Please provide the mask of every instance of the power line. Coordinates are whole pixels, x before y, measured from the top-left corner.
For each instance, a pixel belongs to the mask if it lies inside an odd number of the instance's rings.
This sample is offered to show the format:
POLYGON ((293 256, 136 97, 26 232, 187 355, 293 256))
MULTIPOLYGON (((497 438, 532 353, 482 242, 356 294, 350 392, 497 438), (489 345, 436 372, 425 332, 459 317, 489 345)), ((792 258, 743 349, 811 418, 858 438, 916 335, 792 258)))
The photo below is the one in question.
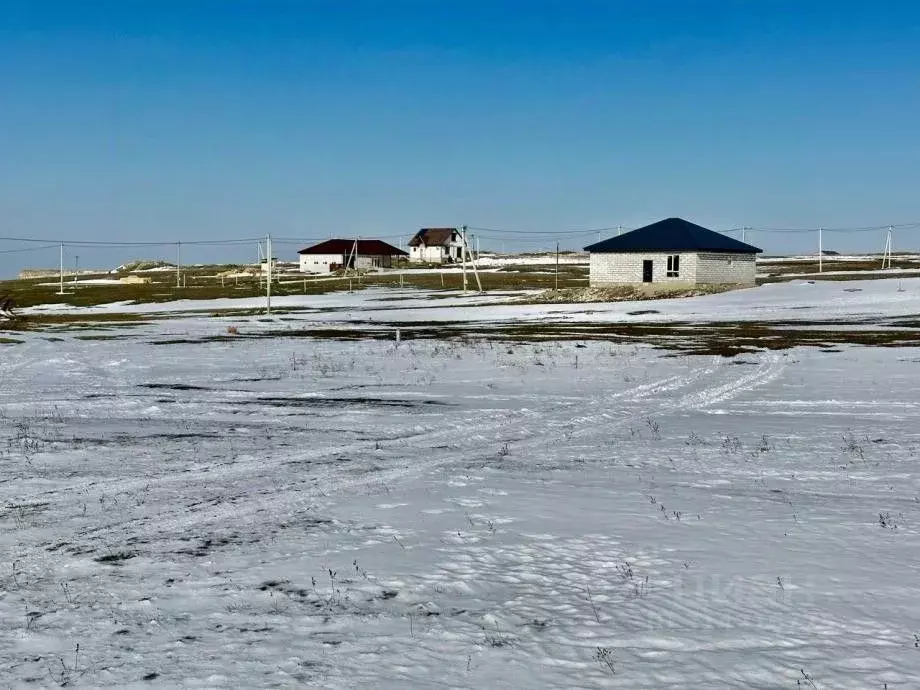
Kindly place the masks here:
POLYGON ((530 235, 582 235, 595 234, 599 232, 609 232, 617 229, 617 226, 600 228, 577 230, 543 231, 519 230, 488 228, 468 226, 467 230, 474 230, 478 232, 505 234, 530 235))
MULTIPOLYGON (((0 251, 3 255, 55 247, 62 245, 73 248, 80 247, 112 248, 194 246, 234 246, 247 245, 263 241, 264 237, 237 238, 210 240, 135 241, 115 240, 72 240, 26 237, 0 236, 0 241, 45 245, 42 247, 0 251)), ((532 230, 468 226, 468 230, 475 231, 482 239, 505 240, 515 236, 521 241, 540 241, 544 239, 564 237, 578 238, 614 231, 628 231, 632 229, 620 225, 586 229, 532 230)), ((920 228, 920 221, 901 223, 843 227, 784 227, 745 225, 743 229, 737 226, 720 231, 724 233, 744 231, 756 233, 781 234, 839 233, 857 233, 920 228)), ((323 241, 329 237, 273 237, 273 242, 280 244, 304 244, 323 241)), ((351 232, 338 234, 347 238, 359 236, 363 239, 399 240, 411 233, 401 233, 366 235, 357 235, 351 232)))
POLYGON ((911 223, 889 224, 875 225, 869 226, 835 227, 786 228, 780 227, 758 226, 745 226, 746 229, 758 232, 777 233, 815 233, 821 230, 825 232, 848 233, 883 231, 890 229, 910 229, 920 227, 920 222, 909 222, 911 223))
MULTIPOLYGON (((352 240, 356 238, 363 240, 372 239, 382 240, 387 239, 395 240, 406 236, 411 233, 380 235, 370 235, 350 233, 339 233, 336 238, 352 240)), ((312 242, 319 242, 328 240, 330 237, 297 238, 285 237, 281 237, 277 238, 273 236, 272 239, 273 243, 296 244, 300 244, 312 242)))
POLYGON ((31 247, 16 249, 4 250, 0 250, 0 254, 12 254, 29 252, 40 251, 48 249, 55 249, 59 247, 59 244, 47 244, 42 246, 36 247, 31 247))
MULTIPOLYGON (((756 232, 780 234, 806 234, 816 232, 818 232, 818 228, 762 228, 754 226, 746 226, 746 230, 749 232, 756 232)), ((824 231, 836 231, 825 228, 824 231)))
MULTIPOLYGON (((584 230, 573 230, 569 229, 554 231, 521 230, 488 228, 469 226, 470 230, 494 234, 480 236, 495 239, 510 235, 538 236, 542 235, 561 236, 565 235, 574 236, 587 235, 618 230, 628 231, 635 228, 629 228, 622 226, 607 227, 584 230)), ((903 223, 845 227, 822 227, 823 232, 840 233, 849 233, 883 231, 890 229, 907 229, 920 228, 920 221, 903 223)), ((755 226, 746 225, 742 228, 737 226, 718 231, 724 233, 739 232, 743 230, 748 231, 767 233, 779 233, 802 234, 819 232, 819 227, 787 227, 755 226)))
MULTIPOLYGON (((242 245, 260 241, 264 238, 245 238, 243 239, 219 240, 184 241, 180 241, 182 245, 193 245, 197 246, 206 245, 242 245)), ((172 245, 179 244, 179 241, 175 242, 165 243, 168 245, 172 245)))
POLYGON ((107 247, 150 247, 184 245, 230 245, 249 244, 259 241, 263 238, 250 238, 219 240, 163 241, 103 241, 81 240, 59 240, 43 238, 29 238, 0 236, 0 241, 50 244, 57 246, 62 244, 72 247, 90 246, 107 247))

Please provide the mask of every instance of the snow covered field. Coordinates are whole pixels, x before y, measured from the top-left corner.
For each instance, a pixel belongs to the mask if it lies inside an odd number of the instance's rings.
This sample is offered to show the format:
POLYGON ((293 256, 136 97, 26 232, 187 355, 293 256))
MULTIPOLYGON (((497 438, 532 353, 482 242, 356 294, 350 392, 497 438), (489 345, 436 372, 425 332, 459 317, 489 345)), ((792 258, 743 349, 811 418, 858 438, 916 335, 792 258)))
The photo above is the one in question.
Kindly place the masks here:
MULTIPOLYGON (((920 537, 920 349, 848 347, 833 353, 804 348, 734 357, 674 356, 640 345, 570 342, 508 345, 475 341, 335 341, 285 337, 162 344, 169 336, 223 333, 227 319, 169 318, 142 326, 17 335, 24 343, 3 348, 0 365, 0 517, 5 562, 0 571, 0 680, 13 687, 359 687, 880 688, 920 688, 920 608, 916 579, 920 537)), ((741 313, 741 295, 786 314, 808 304, 840 314, 917 314, 918 282, 905 280, 902 294, 887 280, 840 295, 855 283, 778 286, 653 306, 666 319, 672 312, 741 313)), ((533 318, 560 305, 436 308, 419 300, 393 318, 479 312, 486 318, 533 318)), ((354 310, 387 307, 369 292, 323 298, 350 302, 299 316, 306 322, 347 320, 354 310)), ((617 304, 600 306, 602 318, 632 318, 617 304)), ((587 305, 569 305, 580 319, 587 305)))
MULTIPOLYGON (((824 281, 804 280, 768 284, 753 288, 697 297, 602 303, 540 304, 522 303, 542 290, 507 291, 463 295, 459 292, 372 288, 352 292, 330 292, 326 294, 276 297, 272 299, 273 308, 292 312, 286 316, 299 327, 306 323, 344 323, 361 319, 381 323, 480 322, 541 322, 545 320, 624 323, 764 321, 864 320, 920 314, 920 277, 899 280, 824 281)), ((60 314, 122 314, 218 313, 222 311, 265 308, 265 298, 184 300, 156 303, 119 302, 91 307, 76 307, 65 304, 46 304, 20 310, 23 315, 60 314)), ((278 324, 263 326, 254 321, 246 325, 248 329, 277 328, 278 324)))
MULTIPOLYGON (((506 292, 463 295, 459 292, 377 288, 308 296, 289 296, 272 301, 276 310, 269 319, 257 310, 266 303, 260 298, 174 301, 154 304, 117 303, 88 307, 49 304, 24 310, 28 319, 52 318, 51 322, 34 321, 52 332, 73 327, 65 321, 62 325, 52 319, 108 318, 116 314, 145 321, 133 330, 139 335, 148 334, 153 340, 189 344, 233 338, 295 337, 374 338, 387 340, 425 338, 516 339, 520 340, 584 338, 663 345, 697 354, 731 354, 769 346, 813 345, 831 348, 836 343, 920 346, 917 316, 920 312, 920 279, 900 281, 855 281, 848 283, 800 281, 697 297, 599 303, 531 303, 532 292, 506 292)), ((95 327, 107 328, 105 321, 95 327)))
MULTIPOLYGON (((862 253, 857 254, 832 254, 823 256, 821 261, 830 263, 837 262, 852 262, 856 261, 861 262, 881 261, 881 253, 876 253, 868 254, 862 253)), ((814 262, 818 260, 817 254, 803 254, 801 255, 773 256, 758 256, 757 262, 761 264, 799 262, 814 262)), ((920 261, 920 254, 906 253, 900 253, 892 255, 901 260, 920 261)))

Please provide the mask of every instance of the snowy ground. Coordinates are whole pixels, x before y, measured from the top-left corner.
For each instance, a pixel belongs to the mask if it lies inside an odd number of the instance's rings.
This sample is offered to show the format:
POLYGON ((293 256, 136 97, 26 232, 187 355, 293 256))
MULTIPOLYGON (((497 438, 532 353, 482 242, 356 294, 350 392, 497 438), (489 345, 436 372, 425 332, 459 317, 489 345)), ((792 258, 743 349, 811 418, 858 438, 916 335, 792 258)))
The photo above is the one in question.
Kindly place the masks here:
POLYGON ((834 276, 864 276, 868 273, 873 273, 872 278, 889 277, 904 277, 915 276, 920 273, 920 268, 887 268, 874 270, 866 269, 859 270, 837 271, 828 270, 828 271, 772 273, 758 273, 756 277, 761 278, 770 277, 777 278, 814 278, 819 279, 834 276))
MULTIPOLYGON (((857 320, 920 314, 920 277, 898 280, 828 281, 799 280, 692 298, 665 299, 636 302, 552 304, 521 304, 540 290, 462 295, 458 292, 373 288, 351 292, 332 292, 320 295, 273 297, 274 308, 289 311, 288 318, 313 323, 338 323, 361 319, 384 323, 421 323, 455 321, 542 321, 546 320, 630 323, 649 323, 683 321, 702 323, 732 321, 808 321, 837 319, 857 320)), ((137 314, 213 312, 224 310, 256 309, 265 307, 265 298, 190 300, 140 304, 122 302, 92 307, 76 307, 65 304, 47 304, 20 310, 25 315, 70 313, 100 314, 113 313, 137 314)))
MULTIPOLYGON (((863 262, 874 261, 881 262, 882 254, 878 253, 867 254, 864 253, 860 254, 844 254, 824 255, 821 260, 826 263, 841 262, 851 262, 856 261, 863 262)), ((811 254, 780 256, 758 256, 757 260, 758 264, 782 263, 797 262, 814 262, 818 260, 818 254, 811 254)), ((920 254, 906 253, 893 254, 896 259, 916 261, 920 260, 920 254)))
MULTIPOLYGON (((82 279, 76 282, 71 279, 65 278, 64 283, 65 290, 73 290, 80 286, 92 285, 93 286, 125 286, 128 282, 115 278, 100 278, 82 279)), ((37 283, 37 286, 54 287, 60 285, 60 281, 51 281, 53 282, 37 283)))
MULTIPOLYGON (((163 334, 205 335, 223 331, 223 320, 197 316, 99 332, 18 334, 24 343, 3 348, 0 369, 0 537, 7 558, 0 575, 0 680, 13 687, 363 687, 876 688, 920 687, 920 608, 915 581, 920 532, 920 349, 908 348, 799 349, 735 357, 676 357, 642 346, 598 342, 507 345, 483 342, 249 339, 161 345, 163 334)), ((901 313, 900 296, 866 285, 878 313, 901 313)), ((340 311, 324 311, 301 319, 336 319, 340 311)))

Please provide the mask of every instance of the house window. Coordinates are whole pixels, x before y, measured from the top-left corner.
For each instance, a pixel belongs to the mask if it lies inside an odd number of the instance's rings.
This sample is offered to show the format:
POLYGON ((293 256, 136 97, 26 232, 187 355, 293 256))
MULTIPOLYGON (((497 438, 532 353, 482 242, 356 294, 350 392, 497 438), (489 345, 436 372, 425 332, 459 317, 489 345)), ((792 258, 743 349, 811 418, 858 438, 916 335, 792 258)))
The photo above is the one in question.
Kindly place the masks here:
POLYGON ((669 255, 667 258, 667 269, 666 276, 669 278, 675 278, 679 277, 679 263, 680 255, 669 255))

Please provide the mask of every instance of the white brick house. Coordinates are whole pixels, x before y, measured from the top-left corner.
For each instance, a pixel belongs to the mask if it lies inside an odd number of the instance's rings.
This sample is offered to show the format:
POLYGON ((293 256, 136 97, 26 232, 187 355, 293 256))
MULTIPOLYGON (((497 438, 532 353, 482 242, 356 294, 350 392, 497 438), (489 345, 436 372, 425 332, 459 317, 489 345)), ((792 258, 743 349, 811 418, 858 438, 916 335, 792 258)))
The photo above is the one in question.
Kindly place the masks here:
POLYGON ((590 286, 638 285, 663 286, 688 286, 702 284, 728 284, 742 286, 754 286, 756 255, 761 249, 678 218, 670 218, 591 245, 585 248, 590 254, 590 286))
POLYGON ((409 261, 416 263, 448 263, 460 261, 462 257, 462 239, 459 231, 455 228, 422 228, 409 241, 409 261))

